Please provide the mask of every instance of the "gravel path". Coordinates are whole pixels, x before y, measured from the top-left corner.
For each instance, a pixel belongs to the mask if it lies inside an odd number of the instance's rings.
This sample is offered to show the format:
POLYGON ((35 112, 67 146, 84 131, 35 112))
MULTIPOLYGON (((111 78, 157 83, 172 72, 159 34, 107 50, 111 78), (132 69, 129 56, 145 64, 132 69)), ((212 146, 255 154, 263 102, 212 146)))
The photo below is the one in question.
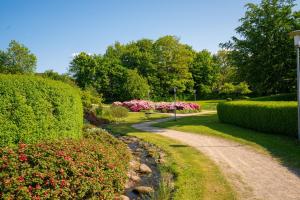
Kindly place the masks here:
MULTIPOLYGON (((133 125, 134 128, 162 135, 182 142, 197 149, 212 159, 220 168, 227 178, 232 184, 238 193, 241 199, 280 200, 300 200, 300 177, 295 174, 271 157, 257 152, 250 147, 242 145, 238 143, 216 137, 190 133, 155 127, 150 126, 155 123, 171 120, 173 118, 167 118, 133 125)), ((209 112, 203 112, 203 114, 207 114, 209 112)), ((179 115, 181 118, 183 115, 179 115)))

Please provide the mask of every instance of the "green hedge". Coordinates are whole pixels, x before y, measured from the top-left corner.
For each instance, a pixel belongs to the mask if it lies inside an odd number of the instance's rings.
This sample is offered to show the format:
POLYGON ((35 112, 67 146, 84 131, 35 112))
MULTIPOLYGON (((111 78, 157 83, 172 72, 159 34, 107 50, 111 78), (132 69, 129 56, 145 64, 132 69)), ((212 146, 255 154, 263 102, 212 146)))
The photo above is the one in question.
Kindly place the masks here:
POLYGON ((268 96, 258 97, 250 99, 252 101, 296 101, 297 99, 297 94, 295 93, 288 93, 284 94, 280 94, 268 96))
POLYGON ((41 139, 57 139, 69 137, 72 138, 76 138, 80 136, 83 123, 83 113, 81 99, 79 90, 67 84, 34 76, 16 75, 0 75, 0 146, 4 146, 21 142, 32 143, 39 141, 41 139))
POLYGON ((234 102, 227 102, 218 104, 217 109, 219 118, 221 122, 229 123, 243 127, 253 129, 258 131, 288 135, 292 136, 296 136, 297 132, 297 102, 274 102, 276 101, 271 102, 239 101, 234 102))

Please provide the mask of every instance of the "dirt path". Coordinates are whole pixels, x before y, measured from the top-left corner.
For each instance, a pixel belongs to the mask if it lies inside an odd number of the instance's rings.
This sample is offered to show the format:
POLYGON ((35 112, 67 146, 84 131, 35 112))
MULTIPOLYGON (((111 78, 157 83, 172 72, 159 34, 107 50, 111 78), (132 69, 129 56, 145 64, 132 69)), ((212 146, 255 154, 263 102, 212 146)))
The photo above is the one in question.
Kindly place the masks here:
POLYGON ((229 181, 233 184, 241 199, 277 200, 300 200, 300 177, 296 175, 280 164, 274 159, 269 156, 261 154, 257 152, 249 147, 241 145, 235 142, 211 136, 183 132, 167 129, 152 127, 151 125, 155 123, 170 120, 171 118, 166 119, 161 119, 149 122, 133 125, 133 127, 144 131, 156 133, 182 142, 190 146, 194 147, 208 156, 218 165, 229 181))

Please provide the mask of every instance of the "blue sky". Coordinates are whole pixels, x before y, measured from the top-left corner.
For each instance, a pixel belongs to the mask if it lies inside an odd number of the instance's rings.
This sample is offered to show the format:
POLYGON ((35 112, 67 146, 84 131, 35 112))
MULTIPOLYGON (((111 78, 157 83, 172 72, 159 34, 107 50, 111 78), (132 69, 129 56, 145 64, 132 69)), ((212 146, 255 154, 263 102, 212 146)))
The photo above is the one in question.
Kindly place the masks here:
POLYGON ((37 71, 41 72, 47 69, 52 69, 61 73, 66 72, 73 53, 84 51, 91 53, 104 53, 107 46, 113 44, 116 40, 125 43, 143 38, 156 39, 165 35, 177 35, 181 40, 181 42, 191 45, 195 50, 207 49, 213 52, 218 51, 218 44, 229 40, 234 33, 234 29, 239 25, 238 19, 242 17, 245 11, 244 5, 248 2, 258 3, 258 0, 142 0, 0 0, 0 49, 6 49, 10 41, 14 39, 22 43, 29 48, 38 58, 37 71))

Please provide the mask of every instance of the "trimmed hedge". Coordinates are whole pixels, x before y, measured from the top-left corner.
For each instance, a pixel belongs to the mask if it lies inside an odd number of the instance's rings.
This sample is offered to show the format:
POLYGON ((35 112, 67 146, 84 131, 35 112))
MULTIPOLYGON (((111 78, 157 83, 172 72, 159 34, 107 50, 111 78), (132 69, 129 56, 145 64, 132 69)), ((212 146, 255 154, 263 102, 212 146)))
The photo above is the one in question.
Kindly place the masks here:
POLYGON ((0 171, 0 199, 101 199, 112 200, 124 191, 125 182, 126 182, 130 158, 130 154, 126 145, 112 136, 102 129, 88 127, 85 128, 84 137, 80 139, 65 139, 57 141, 45 141, 35 144, 26 144, 20 143, 19 146, 9 147, 4 147, 0 149, 0 171))
POLYGON ((50 80, 35 76, 21 75, 0 75, 0 146, 5 146, 21 142, 28 143, 34 143, 42 139, 48 140, 51 139, 72 138, 76 138, 80 137, 82 133, 81 131, 83 123, 83 112, 80 93, 78 89, 62 82, 50 80))
POLYGON ((252 101, 297 101, 297 94, 295 93, 287 93, 285 94, 280 94, 268 96, 258 97, 250 99, 252 101))
POLYGON ((219 103, 217 107, 219 121, 232 124, 247 128, 253 129, 259 131, 270 133, 274 133, 292 136, 297 136, 297 102, 274 102, 276 101, 271 102, 239 101, 234 102, 229 102, 219 103))

